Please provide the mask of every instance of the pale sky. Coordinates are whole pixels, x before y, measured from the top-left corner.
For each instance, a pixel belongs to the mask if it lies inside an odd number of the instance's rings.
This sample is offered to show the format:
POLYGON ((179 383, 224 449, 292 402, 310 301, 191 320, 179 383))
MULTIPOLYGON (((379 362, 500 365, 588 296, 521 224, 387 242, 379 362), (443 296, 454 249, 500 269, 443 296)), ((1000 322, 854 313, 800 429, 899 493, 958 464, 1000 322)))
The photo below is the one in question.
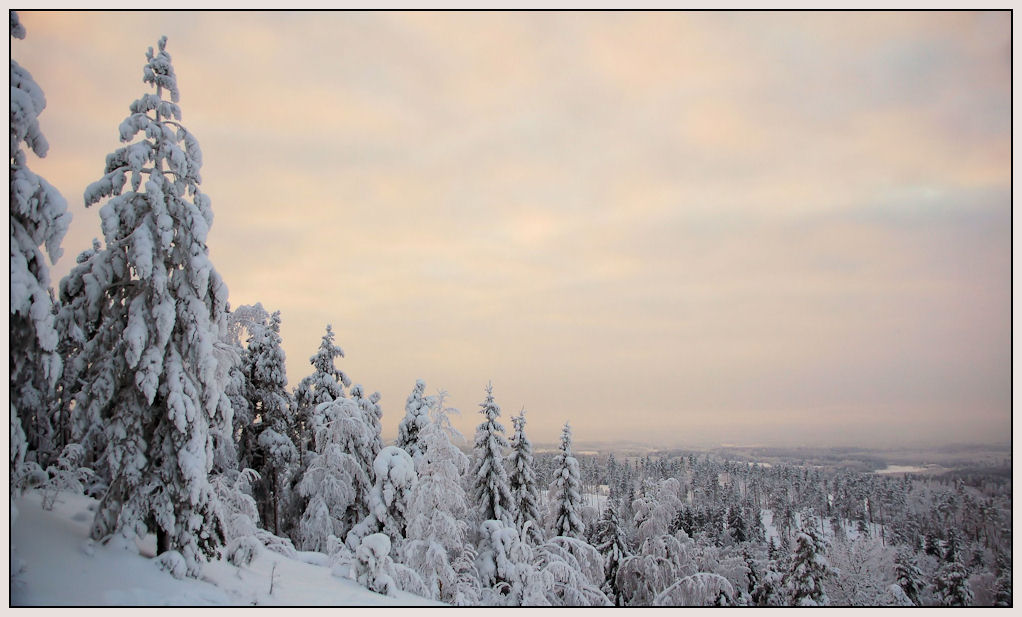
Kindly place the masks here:
POLYGON ((308 362, 329 322, 347 356, 338 363, 355 381, 383 394, 384 438, 393 438, 415 379, 450 392, 460 429, 471 438, 489 379, 506 425, 524 404, 533 442, 553 442, 566 419, 579 441, 632 440, 652 445, 738 443, 790 445, 880 445, 1009 441, 1011 405, 1010 236, 1010 13, 950 13, 20 13, 28 38, 11 42, 12 57, 33 74, 49 101, 40 119, 51 153, 28 164, 65 194, 74 218, 53 278, 59 280, 100 231, 98 208, 84 209, 82 193, 102 172, 130 103, 150 89, 141 81, 145 50, 165 34, 180 85, 183 120, 204 149, 203 184, 216 216, 208 242, 214 263, 229 287, 232 307, 257 302, 280 312, 291 386, 312 370, 308 362))

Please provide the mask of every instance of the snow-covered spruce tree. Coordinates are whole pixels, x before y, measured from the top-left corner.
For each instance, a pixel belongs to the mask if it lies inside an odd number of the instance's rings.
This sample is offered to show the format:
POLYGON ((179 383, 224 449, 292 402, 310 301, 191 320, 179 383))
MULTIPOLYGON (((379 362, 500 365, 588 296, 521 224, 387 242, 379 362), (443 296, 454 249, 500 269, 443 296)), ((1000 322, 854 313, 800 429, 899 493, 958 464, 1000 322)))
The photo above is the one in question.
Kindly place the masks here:
POLYGON ((365 424, 362 411, 351 398, 340 398, 319 404, 316 415, 321 418, 317 431, 316 442, 321 450, 317 453, 311 451, 308 466, 298 486, 299 492, 309 500, 299 526, 299 534, 304 550, 325 551, 330 534, 343 539, 351 529, 368 514, 368 496, 371 486, 370 480, 356 453, 368 449, 371 442, 370 427, 365 424))
POLYGON ((999 550, 995 560, 998 575, 993 587, 994 605, 1000 607, 1012 607, 1012 570, 1010 556, 999 550))
POLYGON ((335 358, 344 357, 344 351, 334 343, 335 336, 331 325, 327 324, 325 333, 317 351, 309 360, 314 369, 313 373, 302 379, 294 394, 297 411, 295 419, 295 434, 294 439, 299 448, 300 460, 304 464, 305 453, 311 451, 318 452, 316 437, 318 427, 324 420, 316 414, 321 404, 345 397, 343 388, 350 385, 350 380, 344 372, 336 368, 334 364, 335 358))
POLYGON ((371 439, 369 447, 365 450, 357 453, 368 476, 373 480, 373 463, 383 447, 381 419, 382 419, 382 410, 379 403, 381 396, 379 392, 374 392, 367 397, 361 384, 353 384, 349 393, 363 413, 364 421, 369 428, 371 439))
POLYGON ((607 501, 607 506, 601 519, 595 526, 594 541, 594 547, 600 552, 604 559, 604 584, 602 589, 615 606, 623 606, 624 597, 616 581, 621 562, 630 555, 624 531, 621 526, 617 511, 618 507, 616 500, 607 501))
POLYGON ((493 399, 491 383, 486 386, 486 400, 480 404, 480 413, 486 418, 477 429, 474 444, 474 457, 471 475, 473 500, 478 504, 480 521, 499 520, 513 525, 514 515, 508 477, 503 461, 504 451, 509 445, 504 435, 504 427, 499 423, 500 409, 493 399))
POLYGON ((933 584, 935 597, 942 606, 971 606, 973 599, 973 592, 969 585, 969 571, 964 563, 960 546, 961 541, 956 530, 951 528, 948 537, 947 548, 942 562, 934 577, 933 584))
POLYGON ((364 537, 374 533, 382 533, 389 537, 393 545, 395 559, 402 562, 404 554, 403 546, 406 535, 408 504, 411 493, 417 482, 415 468, 410 456, 402 449, 395 446, 388 446, 383 448, 374 463, 375 482, 369 494, 369 514, 346 535, 345 543, 350 550, 355 551, 364 537))
POLYGON ((231 402, 233 413, 232 435, 237 461, 236 468, 240 470, 251 468, 251 453, 244 439, 252 435, 246 435, 255 418, 248 394, 248 382, 245 368, 249 366, 249 357, 246 342, 269 324, 270 315, 262 306, 260 302, 254 305, 242 305, 228 313, 226 342, 233 348, 239 357, 239 363, 231 368, 224 390, 231 402))
POLYGON ((456 606, 474 606, 480 604, 480 583, 476 570, 475 562, 477 554, 470 542, 462 545, 452 565, 456 575, 456 593, 452 604, 456 606))
POLYGON ((248 399, 254 419, 253 424, 244 430, 242 438, 246 458, 262 478, 254 485, 254 495, 259 506, 262 522, 276 535, 280 535, 282 527, 281 510, 288 497, 288 480, 291 468, 297 461, 298 453, 289 435, 293 422, 291 415, 292 400, 287 388, 285 355, 281 347, 279 311, 274 311, 267 327, 257 327, 249 342, 245 373, 248 399))
POLYGON ((584 525, 581 515, 581 507, 580 482, 578 461, 572 456, 571 447, 572 435, 570 425, 566 422, 562 430, 560 450, 554 460, 555 472, 554 479, 549 491, 550 511, 552 523, 551 535, 578 538, 583 537, 584 525))
POLYGON ((222 522, 226 542, 225 555, 229 562, 238 566, 247 566, 262 549, 262 544, 258 539, 258 511, 255 501, 250 495, 252 483, 258 479, 258 475, 253 469, 244 469, 240 471, 229 469, 211 477, 211 483, 217 495, 218 516, 222 522))
POLYGON ((834 574, 826 557, 827 544, 817 533, 814 524, 808 523, 796 536, 794 549, 791 556, 788 572, 784 576, 782 583, 788 595, 790 604, 796 606, 827 606, 828 598, 825 589, 825 581, 834 574))
POLYGON ((915 553, 907 549, 898 550, 895 560, 895 572, 897 583, 907 598, 911 601, 912 605, 921 606, 920 593, 926 586, 923 574, 918 565, 915 553))
MULTIPOLYGON (((50 262, 56 262, 62 254, 61 242, 67 230, 71 217, 64 198, 52 185, 29 169, 22 143, 38 157, 46 157, 49 146, 39 127, 38 117, 46 105, 44 94, 27 71, 11 58, 10 63, 10 324, 9 352, 12 465, 22 450, 13 443, 25 437, 29 448, 38 452, 40 464, 45 467, 49 459, 56 456, 65 443, 56 432, 51 418, 56 380, 60 377, 62 362, 57 350, 58 336, 54 322, 54 309, 49 277, 49 264, 41 248, 45 247, 50 262)), ((10 35, 21 40, 26 34, 15 11, 10 11, 10 35)))
POLYGON ((518 531, 512 524, 496 519, 482 521, 478 531, 480 541, 475 563, 481 588, 480 602, 487 605, 520 606, 550 605, 545 594, 554 580, 548 573, 537 571, 533 565, 534 555, 532 548, 520 538, 518 531))
POLYGON ((209 199, 199 191, 201 156, 196 139, 179 123, 178 88, 164 36, 156 53, 149 49, 142 79, 157 89, 130 104, 131 114, 120 126, 121 141, 129 143, 108 156, 104 177, 87 188, 84 201, 88 207, 109 197, 100 212, 106 248, 89 259, 89 273, 80 272, 88 301, 78 307, 84 314, 76 322, 83 323, 98 314, 99 326, 80 352, 87 368, 76 407, 88 418, 105 426, 105 460, 112 482, 95 515, 91 536, 98 540, 118 531, 143 532, 146 527, 155 528, 159 553, 172 552, 162 563, 185 565, 190 575, 198 575, 200 558, 215 555, 224 537, 212 503, 214 496, 208 480, 216 432, 230 433, 231 412, 217 364, 226 360, 217 348, 225 324, 227 289, 209 259, 206 237, 213 218, 209 199))
POLYGON ((396 445, 406 451, 412 458, 414 462, 418 465, 425 448, 421 441, 421 433, 429 422, 429 410, 433 403, 432 399, 424 394, 426 385, 424 380, 418 379, 406 402, 406 414, 399 423, 396 445))
POLYGON ((419 442, 424 449, 417 468, 418 482, 409 495, 405 564, 421 575, 433 599, 454 603, 466 590, 459 590, 458 574, 452 566, 462 551, 466 542, 468 508, 461 480, 468 467, 468 459, 451 441, 462 438, 451 424, 448 414, 458 410, 445 407, 447 392, 441 391, 433 400, 430 422, 419 432, 419 442))
POLYGON ((534 460, 531 443, 525 432, 525 412, 524 407, 518 415, 512 418, 514 433, 511 439, 511 453, 508 460, 510 469, 509 474, 509 483, 512 501, 515 507, 515 523, 522 537, 531 542, 538 544, 543 542, 543 534, 539 509, 539 497, 534 465, 534 460))
POLYGON ((62 375, 57 387, 55 404, 59 434, 68 442, 75 441, 85 449, 85 461, 103 476, 107 476, 108 467, 100 462, 106 447, 105 427, 99 419, 99 407, 87 408, 81 407, 78 399, 87 385, 86 374, 95 368, 90 364, 91 346, 104 320, 102 303, 95 300, 101 296, 104 287, 112 278, 108 257, 98 239, 93 239, 92 247, 80 253, 70 273, 61 280, 59 285, 60 303, 56 323, 60 339, 59 347, 63 362, 62 375))

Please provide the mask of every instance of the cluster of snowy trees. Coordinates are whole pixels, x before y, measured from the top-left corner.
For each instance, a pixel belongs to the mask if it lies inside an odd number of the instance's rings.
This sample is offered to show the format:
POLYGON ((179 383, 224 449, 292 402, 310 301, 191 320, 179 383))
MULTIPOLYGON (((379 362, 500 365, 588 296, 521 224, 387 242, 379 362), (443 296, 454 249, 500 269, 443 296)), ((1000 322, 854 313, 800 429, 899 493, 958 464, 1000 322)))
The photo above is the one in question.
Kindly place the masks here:
MULTIPOLYGON (((329 555, 334 571, 382 594, 402 590, 456 605, 634 605, 1010 604, 1010 493, 958 483, 950 489, 917 481, 779 467, 771 469, 694 457, 622 461, 573 455, 571 429, 566 423, 555 455, 534 455, 522 409, 507 436, 491 386, 487 385, 473 444, 462 449, 445 391, 429 396, 422 380, 412 386, 395 446, 382 442, 380 393, 370 393, 335 365, 344 354, 328 324, 307 376, 290 389, 281 344, 281 315, 257 304, 230 309, 226 286, 210 260, 206 239, 213 220, 211 200, 200 191, 202 157, 197 140, 183 124, 176 78, 164 37, 146 56, 142 80, 152 89, 133 102, 118 130, 122 145, 107 156, 101 177, 84 192, 85 206, 98 205, 103 239, 92 241, 54 293, 47 270, 59 256, 70 216, 63 196, 28 167, 28 152, 45 157, 48 148, 37 121, 46 99, 27 71, 11 60, 11 382, 11 496, 28 487, 39 488, 50 505, 62 489, 85 492, 98 500, 91 534, 97 542, 126 542, 138 535, 155 534, 158 563, 176 576, 200 576, 203 561, 221 556, 242 568, 262 552, 318 551, 329 555)), ((11 37, 26 35, 11 11, 11 37)), ((12 577, 20 566, 12 552, 12 577)))

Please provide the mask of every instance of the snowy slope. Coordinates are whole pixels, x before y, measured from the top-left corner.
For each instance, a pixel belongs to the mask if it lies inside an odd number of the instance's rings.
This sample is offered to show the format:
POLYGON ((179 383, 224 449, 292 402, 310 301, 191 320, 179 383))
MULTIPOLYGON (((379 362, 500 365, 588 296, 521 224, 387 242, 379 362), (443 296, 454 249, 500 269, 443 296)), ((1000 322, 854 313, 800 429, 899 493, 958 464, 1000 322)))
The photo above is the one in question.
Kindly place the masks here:
POLYGON ((304 561, 294 560, 270 551, 263 551, 248 567, 238 568, 222 560, 205 564, 203 580, 176 579, 156 566, 150 558, 155 546, 152 536, 129 546, 94 545, 88 538, 95 500, 79 495, 63 494, 53 511, 43 511, 39 492, 31 491, 16 501, 18 516, 11 528, 12 556, 25 562, 25 571, 11 584, 11 605, 349 605, 364 606, 407 605, 441 605, 420 597, 400 592, 393 598, 368 591, 350 579, 333 577, 325 556, 317 553, 298 553, 304 561), (271 571, 274 571, 273 592, 270 596, 271 571))

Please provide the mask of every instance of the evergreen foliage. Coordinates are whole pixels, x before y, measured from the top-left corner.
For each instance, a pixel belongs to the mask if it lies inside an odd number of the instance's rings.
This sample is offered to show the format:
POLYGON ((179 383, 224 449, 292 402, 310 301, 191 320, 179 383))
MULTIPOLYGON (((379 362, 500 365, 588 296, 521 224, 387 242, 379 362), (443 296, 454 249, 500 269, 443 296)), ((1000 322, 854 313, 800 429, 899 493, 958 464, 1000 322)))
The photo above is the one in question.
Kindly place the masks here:
MULTIPOLYGON (((66 445, 68 435, 55 426, 51 414, 54 403, 54 388, 61 375, 62 363, 58 350, 58 335, 54 319, 55 305, 50 288, 49 265, 56 262, 62 254, 61 243, 71 219, 65 200, 53 186, 29 169, 23 144, 37 157, 46 157, 49 146, 37 119, 46 106, 45 96, 28 71, 10 59, 10 196, 9 200, 10 262, 9 374, 11 462, 13 472, 29 449, 36 451, 43 466, 66 445)), ((16 12, 10 11, 10 33, 13 38, 24 39, 25 31, 16 12)))
POLYGON ((569 424, 565 423, 561 436, 560 450, 554 462, 556 471, 550 491, 551 512, 553 521, 552 535, 579 538, 583 536, 585 526, 582 520, 580 511, 581 503, 579 471, 578 461, 571 454, 571 429, 569 424))
POLYGON ((504 451, 510 446, 503 434, 505 428, 499 423, 500 407, 494 402, 491 383, 486 386, 486 399, 480 405, 480 413, 486 418, 477 429, 474 444, 474 458, 471 472, 472 488, 472 498, 479 509, 478 519, 482 521, 497 520, 510 524, 514 523, 514 515, 508 475, 503 463, 504 451))
POLYGON ((417 465, 422 458, 425 447, 422 443, 421 433, 429 423, 429 410, 432 405, 432 398, 424 395, 426 384, 422 379, 416 381, 415 385, 406 402, 406 414, 399 423, 396 445, 406 451, 417 465))
POLYGON ((112 481, 96 512, 92 534, 96 540, 120 530, 135 532, 151 526, 157 533, 159 552, 179 552, 190 575, 197 575, 199 559, 216 555, 223 536, 208 478, 212 466, 215 436, 230 434, 232 409, 222 380, 232 359, 220 344, 226 324, 227 289, 209 260, 206 239, 213 218, 209 199, 199 191, 201 156, 196 138, 181 125, 177 83, 164 36, 155 52, 149 49, 142 79, 157 90, 131 103, 131 115, 120 125, 120 136, 125 145, 108 156, 103 178, 89 186, 84 197, 87 207, 107 199, 100 211, 106 247, 91 255, 62 282, 62 290, 81 300, 69 308, 68 322, 94 325, 90 339, 81 341, 81 388, 75 401, 85 423, 104 427, 104 469, 112 481))
POLYGON ((298 445, 300 458, 303 464, 307 451, 318 452, 316 437, 318 428, 325 422, 318 412, 320 405, 345 397, 343 388, 351 384, 347 375, 336 367, 334 363, 336 358, 345 356, 343 350, 334 343, 335 335, 330 324, 327 324, 325 333, 317 351, 309 360, 314 369, 313 373, 302 379, 295 391, 294 398, 297 411, 294 421, 294 441, 298 445))
POLYGON ((511 453, 508 460, 510 469, 509 476, 509 484, 512 502, 515 507, 515 524, 521 534, 527 541, 538 544, 544 540, 540 520, 538 486, 534 469, 534 459, 531 442, 525 432, 525 412, 524 407, 518 415, 512 418, 514 433, 511 439, 511 453))

